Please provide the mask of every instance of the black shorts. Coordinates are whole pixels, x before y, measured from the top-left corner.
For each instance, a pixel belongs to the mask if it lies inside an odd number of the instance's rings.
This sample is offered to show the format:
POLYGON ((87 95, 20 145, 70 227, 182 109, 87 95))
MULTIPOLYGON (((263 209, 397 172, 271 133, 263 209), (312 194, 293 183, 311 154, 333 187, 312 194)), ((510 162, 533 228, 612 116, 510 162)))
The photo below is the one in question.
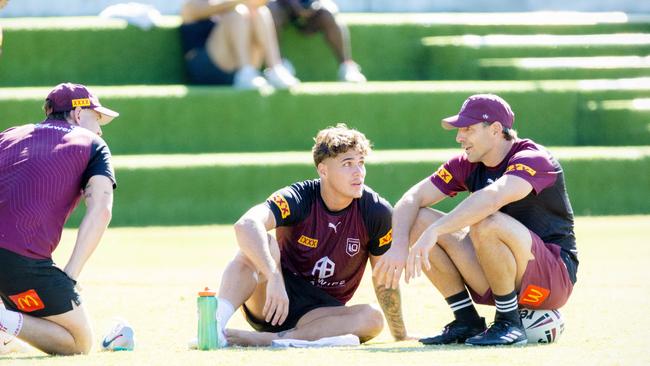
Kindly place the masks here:
POLYGON ((62 314, 73 309, 73 301, 78 307, 81 303, 81 299, 75 288, 76 282, 65 274, 60 268, 56 267, 51 259, 34 259, 20 255, 8 250, 0 248, 0 296, 7 309, 20 312, 37 317, 43 317, 62 314))
POLYGON ((314 286, 307 281, 289 272, 283 270, 283 274, 285 286, 289 300, 289 312, 287 318, 283 324, 274 326, 269 322, 257 319, 252 315, 246 305, 241 306, 247 321, 256 331, 276 333, 294 328, 300 319, 307 313, 316 308, 338 306, 342 306, 345 304, 333 297, 322 290, 314 286))
POLYGON ((185 66, 187 75, 190 83, 200 85, 233 85, 235 72, 227 72, 218 67, 210 58, 205 47, 191 49, 185 54, 185 66))

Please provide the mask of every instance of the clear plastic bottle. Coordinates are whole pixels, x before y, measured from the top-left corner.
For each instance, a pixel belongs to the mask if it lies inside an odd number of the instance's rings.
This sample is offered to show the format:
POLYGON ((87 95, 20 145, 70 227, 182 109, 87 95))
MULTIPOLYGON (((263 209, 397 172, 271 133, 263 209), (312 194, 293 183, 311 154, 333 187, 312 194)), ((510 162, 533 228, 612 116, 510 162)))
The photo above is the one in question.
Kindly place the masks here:
POLYGON ((207 287, 202 291, 199 291, 197 300, 198 320, 198 350, 211 350, 219 347, 219 342, 218 338, 216 314, 218 304, 215 292, 207 287))

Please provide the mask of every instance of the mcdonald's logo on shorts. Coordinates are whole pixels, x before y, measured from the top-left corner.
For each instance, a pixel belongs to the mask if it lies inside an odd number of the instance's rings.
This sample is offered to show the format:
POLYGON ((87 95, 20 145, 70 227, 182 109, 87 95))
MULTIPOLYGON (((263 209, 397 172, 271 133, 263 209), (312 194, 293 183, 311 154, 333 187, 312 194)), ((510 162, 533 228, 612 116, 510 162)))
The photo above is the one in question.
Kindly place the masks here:
POLYGON ((533 285, 529 285, 522 294, 519 301, 520 304, 532 307, 539 307, 546 299, 550 293, 550 290, 537 286, 533 285))
POLYGON ((38 310, 44 309, 45 305, 38 295, 34 289, 29 290, 24 292, 16 295, 8 296, 14 303, 20 311, 25 312, 32 312, 38 310))

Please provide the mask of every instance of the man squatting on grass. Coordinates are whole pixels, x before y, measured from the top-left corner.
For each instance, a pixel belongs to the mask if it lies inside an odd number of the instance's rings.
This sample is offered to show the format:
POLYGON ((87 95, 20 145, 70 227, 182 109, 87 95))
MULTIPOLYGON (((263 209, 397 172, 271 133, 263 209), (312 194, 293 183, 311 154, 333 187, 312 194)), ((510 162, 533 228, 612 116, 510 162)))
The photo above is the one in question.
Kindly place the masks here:
POLYGON ((101 126, 108 123, 119 114, 101 106, 98 99, 83 85, 66 83, 57 85, 47 96, 44 106, 46 117, 44 122, 10 128, 0 134, 0 296, 6 308, 0 307, 0 331, 23 340, 46 353, 64 355, 90 352, 92 342, 92 331, 80 297, 75 289, 76 281, 84 266, 98 244, 111 218, 113 190, 116 186, 109 148, 101 136, 101 126), (78 203, 82 195, 86 205, 86 211, 80 225, 72 255, 63 270, 53 264, 51 255, 59 243, 65 221, 78 203))
MULTIPOLYGON (((265 202, 253 207, 241 217, 234 226, 240 250, 224 271, 219 292, 218 325, 220 334, 225 333, 228 344, 262 346, 269 345, 276 339, 316 340, 325 337, 354 334, 364 342, 378 335, 383 327, 382 312, 368 304, 345 306, 360 284, 368 258, 372 266, 391 246, 391 216, 392 208, 388 202, 364 184, 366 172, 365 159, 371 149, 369 141, 358 131, 341 124, 318 132, 312 151, 319 179, 297 182, 276 192, 265 202), (248 322, 257 332, 229 329, 224 329, 233 312, 241 306, 248 322), (275 228, 275 238, 266 232, 275 228)), ((400 294, 396 285, 391 289, 375 285, 375 292, 395 340, 403 340, 408 336, 402 318, 400 294)))
POLYGON ((375 268, 375 272, 394 274, 394 276, 380 276, 380 282, 391 288, 396 287, 401 273, 406 264, 405 280, 424 273, 444 297, 454 313, 455 320, 448 324, 440 335, 419 340, 425 344, 465 343, 471 345, 497 345, 524 344, 527 340, 518 311, 519 306, 535 309, 557 309, 565 304, 575 283, 578 264, 573 215, 565 185, 562 167, 545 148, 528 139, 519 139, 513 129, 514 114, 506 101, 495 95, 481 94, 468 97, 457 115, 442 120, 445 129, 457 129, 456 140, 465 151, 443 164, 435 173, 413 186, 396 204, 393 218, 394 244, 375 268), (470 191, 470 195, 447 214, 427 207, 461 191, 470 191), (495 321, 488 329, 477 313, 468 293, 477 303, 496 305, 495 321), (413 244, 409 254, 409 242, 413 244))

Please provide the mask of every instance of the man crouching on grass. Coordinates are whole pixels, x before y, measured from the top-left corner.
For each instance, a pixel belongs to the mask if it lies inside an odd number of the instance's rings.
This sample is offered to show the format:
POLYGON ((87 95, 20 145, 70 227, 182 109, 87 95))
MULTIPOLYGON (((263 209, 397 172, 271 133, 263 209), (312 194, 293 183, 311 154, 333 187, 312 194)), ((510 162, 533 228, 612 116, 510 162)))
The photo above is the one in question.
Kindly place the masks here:
MULTIPOLYGON (((240 218, 234 226, 240 250, 224 271, 218 298, 219 304, 217 315, 220 334, 224 334, 228 344, 250 346, 268 346, 276 339, 294 339, 312 341, 322 338, 350 334, 356 335, 363 343, 378 335, 383 327, 382 313, 374 306, 367 304, 345 306, 360 284, 368 258, 372 266, 390 247, 392 240, 391 218, 392 208, 388 202, 364 184, 366 172, 365 159, 370 150, 370 143, 363 134, 342 124, 319 131, 312 149, 314 161, 320 179, 297 182, 276 192, 265 202, 254 206, 240 218), (224 329, 234 310, 241 306, 247 322, 258 332, 224 329), (266 233, 275 228, 275 237, 266 233)), ((402 317, 399 290, 375 285, 375 291, 393 336, 397 340, 405 340, 407 336, 402 317)))

